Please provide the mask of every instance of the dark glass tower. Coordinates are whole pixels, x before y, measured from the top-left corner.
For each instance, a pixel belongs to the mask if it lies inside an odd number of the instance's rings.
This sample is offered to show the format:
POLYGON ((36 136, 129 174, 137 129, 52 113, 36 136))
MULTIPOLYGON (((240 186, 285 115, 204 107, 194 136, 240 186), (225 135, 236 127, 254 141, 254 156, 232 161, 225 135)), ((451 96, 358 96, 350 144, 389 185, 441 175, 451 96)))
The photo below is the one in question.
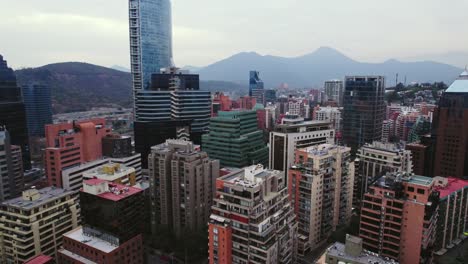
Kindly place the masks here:
POLYGON ((22 86, 22 89, 24 98, 24 102, 26 110, 28 131, 30 136, 45 137, 45 124, 52 124, 52 116, 51 93, 50 88, 44 85, 32 84, 22 86))
POLYGON ((348 76, 345 80, 344 105, 343 128, 343 140, 346 145, 352 148, 352 155, 356 153, 357 149, 366 143, 371 143, 380 140, 382 135, 382 124, 385 117, 386 108, 384 99, 385 89, 385 78, 382 76, 348 76))
POLYGON ((20 146, 21 147, 24 169, 31 169, 29 146, 28 133, 25 108, 22 97, 20 88, 17 86, 16 77, 12 69, 8 67, 6 62, 0 54, 0 126, 4 126, 9 132, 11 139, 11 144, 20 146))
POLYGON ((434 121, 432 137, 435 141, 435 145, 434 176, 468 178, 468 71, 464 71, 459 77, 444 93, 434 114, 434 121))
POLYGON ((254 98, 258 101, 256 102, 259 103, 264 104, 265 94, 264 86, 264 82, 260 79, 258 71, 250 71, 249 86, 249 96, 254 98))

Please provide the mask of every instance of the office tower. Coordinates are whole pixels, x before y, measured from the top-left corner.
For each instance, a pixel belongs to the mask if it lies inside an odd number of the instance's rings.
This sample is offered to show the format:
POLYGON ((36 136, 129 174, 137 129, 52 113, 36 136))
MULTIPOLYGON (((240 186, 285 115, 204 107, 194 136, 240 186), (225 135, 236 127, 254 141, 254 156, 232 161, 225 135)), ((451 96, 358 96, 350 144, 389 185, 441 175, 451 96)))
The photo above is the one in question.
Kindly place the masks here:
POLYGON ((256 111, 251 110, 249 111, 241 111, 219 112, 217 117, 211 118, 210 125, 210 132, 202 136, 202 147, 203 151, 207 152, 210 158, 216 159, 220 161, 221 166, 226 167, 231 167, 240 168, 251 165, 258 164, 262 164, 266 165, 268 162, 268 148, 263 140, 263 132, 258 129, 257 119, 257 115, 256 111))
POLYGON ((363 240, 363 244, 365 248, 382 256, 393 259, 402 264, 423 263, 432 263, 433 244, 436 237, 436 227, 438 215, 439 193, 434 190, 434 182, 433 178, 398 172, 399 173, 388 173, 370 186, 364 197, 362 206, 359 235, 363 240))
POLYGON ((405 150, 403 145, 397 144, 377 142, 377 141, 370 144, 366 144, 359 149, 357 153, 357 158, 359 161, 359 170, 354 173, 356 173, 354 186, 357 200, 353 202, 355 207, 359 208, 362 198, 367 191, 369 186, 376 180, 380 178, 384 174, 388 172, 401 172, 412 173, 412 159, 410 150, 405 150))
POLYGON ((228 264, 235 263, 260 263, 264 264, 295 263, 296 259, 296 246, 297 224, 294 218, 294 213, 289 200, 283 172, 265 169, 260 165, 254 165, 228 174, 216 180, 216 195, 209 224, 209 264, 222 263, 228 264))
POLYGON ((111 183, 98 179, 92 179, 84 182, 82 191, 80 193, 80 203, 82 211, 83 226, 64 234, 63 239, 63 247, 59 252, 59 263, 143 263, 143 242, 141 233, 143 229, 144 198, 142 189, 111 183))
POLYGON ((468 180, 464 180, 456 178, 451 178, 435 177, 434 180, 435 184, 435 188, 440 194, 439 215, 437 229, 436 241, 434 247, 435 255, 443 255, 452 248, 457 246, 466 238, 465 234, 468 230, 468 225, 467 221, 468 217, 468 180))
POLYGON ((0 127, 0 202, 4 200, 10 199, 20 195, 24 187, 23 166, 22 160, 21 149, 19 146, 11 145, 10 141, 10 137, 8 131, 4 127, 0 127))
POLYGON ((52 109, 51 94, 50 87, 44 85, 34 84, 30 84, 22 86, 22 90, 23 94, 27 120, 28 131, 30 136, 45 137, 45 125, 52 124, 52 109))
POLYGON ((287 175, 290 167, 294 164, 295 154, 295 150, 299 148, 304 148, 316 145, 325 144, 334 144, 335 132, 328 121, 305 121, 300 118, 294 118, 290 119, 283 119, 283 124, 275 126, 275 131, 270 133, 269 168, 282 171, 287 175))
POLYGON ((212 104, 212 111, 211 116, 213 117, 218 115, 216 114, 220 111, 230 111, 232 108, 232 102, 229 96, 223 95, 225 94, 221 92, 217 92, 213 95, 212 104))
POLYGON ((209 121, 211 114, 211 97, 210 92, 199 90, 199 76, 195 74, 191 74, 187 71, 182 71, 177 68, 171 68, 161 69, 160 73, 152 74, 151 81, 151 86, 149 90, 141 91, 137 91, 135 106, 135 115, 136 119, 135 128, 135 138, 136 152, 141 153, 143 161, 143 167, 147 168, 147 157, 152 146, 164 143, 166 139, 189 139, 197 144, 201 144, 201 135, 208 131, 209 121))
POLYGON ((50 256, 57 257, 57 252, 60 248, 62 244, 62 235, 79 225, 80 209, 73 192, 53 187, 48 187, 39 190, 35 189, 29 189, 23 192, 22 196, 17 198, 5 201, 0 206, 0 244, 1 252, 0 257, 2 263, 22 263, 38 254, 42 254, 50 256))
POLYGON ((295 163, 289 171, 288 180, 288 188, 298 223, 298 232, 299 236, 298 243, 298 252, 299 256, 303 256, 325 243, 337 226, 343 226, 348 225, 351 219, 354 175, 354 163, 350 161, 350 148, 334 145, 323 144, 296 150, 296 156, 295 163))
POLYGON ((16 77, 13 70, 7 66, 7 63, 0 54, 0 126, 4 126, 9 131, 12 145, 16 145, 21 147, 23 164, 24 170, 31 169, 29 146, 28 131, 26 117, 26 112, 21 93, 21 89, 17 86, 16 77))
POLYGON ((337 134, 340 133, 341 135, 342 127, 342 116, 343 108, 339 107, 331 107, 329 106, 325 107, 321 107, 319 106, 314 109, 313 120, 322 121, 327 121, 331 123, 332 127, 332 129, 334 129, 337 134))
POLYGON ((413 166, 412 171, 417 175, 425 175, 429 177, 434 177, 433 172, 434 172, 433 168, 434 164, 433 163, 434 147, 433 140, 430 135, 420 137, 419 141, 411 143, 406 145, 407 150, 411 151, 412 163, 413 166))
POLYGON ((190 140, 190 121, 183 121, 169 120, 171 121, 157 122, 134 122, 135 152, 141 153, 141 158, 142 168, 147 169, 148 167, 148 156, 151 151, 151 147, 160 144, 164 143, 168 139, 173 139, 190 140))
POLYGON ((123 158, 128 157, 133 155, 132 150, 132 144, 130 136, 124 136, 117 134, 109 134, 102 138, 102 153, 104 157, 117 158, 123 158))
POLYGON ((434 176, 455 177, 462 178, 468 176, 468 71, 464 71, 459 77, 445 92, 440 100, 439 105, 434 113, 433 137, 435 140, 435 149, 434 176))
POLYGON ((133 83, 133 89, 135 93, 140 90, 145 90, 150 87, 151 77, 152 73, 159 73, 160 69, 172 66, 172 29, 171 6, 170 0, 129 0, 129 25, 131 70, 133 83))
POLYGON ((367 251, 363 249, 363 242, 362 238, 353 236, 347 234, 346 237, 345 244, 339 243, 341 242, 336 242, 331 246, 327 249, 326 254, 325 263, 330 264, 352 263, 355 264, 371 264, 369 263, 377 264, 395 264, 395 262, 390 260, 385 259, 367 251))
POLYGON ((149 157, 149 166, 151 205, 151 222, 153 235, 157 233, 158 228, 169 229, 178 237, 182 235, 184 231, 197 231, 203 229, 208 221, 215 189, 215 182, 219 175, 219 161, 210 159, 206 152, 196 150, 192 142, 177 140, 167 140, 166 143, 152 147, 152 151, 149 157))
POLYGON ((339 106, 343 106, 343 96, 344 92, 343 85, 343 81, 339 80, 329 80, 331 81, 326 81, 324 86, 324 90, 327 100, 328 101, 332 101, 336 102, 339 106))
POLYGON ((49 125, 46 126, 46 139, 45 162, 47 180, 49 185, 57 187, 63 187, 62 176, 62 170, 76 166, 86 162, 93 161, 102 158, 102 138, 110 134, 110 129, 105 127, 105 119, 92 119, 88 120, 75 121, 72 123, 65 123, 49 125))
POLYGON ((55 262, 53 258, 49 256, 43 255, 41 255, 43 254, 32 257, 23 264, 55 264, 55 262))
POLYGON ((242 110, 252 110, 255 106, 257 103, 257 99, 249 96, 243 96, 238 99, 239 108, 238 106, 238 108, 242 110))
POLYGON ((264 84, 262 80, 260 79, 258 71, 250 71, 249 86, 249 96, 256 99, 257 101, 258 102, 264 104, 264 84))
POLYGON ((276 90, 270 89, 266 89, 264 92, 265 105, 269 104, 267 103, 275 104, 277 99, 277 95, 276 90))
POLYGON ((347 76, 345 82, 345 88, 343 102, 344 108, 343 113, 343 140, 346 145, 352 148, 353 157, 358 148, 365 144, 380 140, 382 136, 382 125, 386 111, 384 99, 385 89, 385 78, 382 76, 347 76))

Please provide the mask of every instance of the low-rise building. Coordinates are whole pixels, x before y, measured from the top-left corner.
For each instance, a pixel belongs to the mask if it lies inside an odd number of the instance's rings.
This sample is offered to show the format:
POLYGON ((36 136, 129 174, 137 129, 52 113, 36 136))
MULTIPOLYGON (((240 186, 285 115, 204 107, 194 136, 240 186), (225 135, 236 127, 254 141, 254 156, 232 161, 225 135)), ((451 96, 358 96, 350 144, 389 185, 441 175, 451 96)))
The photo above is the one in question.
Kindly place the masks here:
POLYGON ((340 264, 344 263, 355 264, 397 264, 399 263, 388 258, 380 257, 377 254, 363 249, 363 243, 361 238, 349 235, 346 235, 346 239, 345 244, 340 243, 336 242, 331 246, 327 249, 326 253, 325 264, 340 264))
POLYGON ((73 192, 53 187, 49 187, 38 190, 36 189, 31 189, 24 191, 21 197, 5 201, 0 206, 0 234, 1 262, 19 264, 39 254, 57 257, 57 252, 62 244, 62 235, 78 226, 80 217, 80 208, 76 201, 76 197, 73 192))

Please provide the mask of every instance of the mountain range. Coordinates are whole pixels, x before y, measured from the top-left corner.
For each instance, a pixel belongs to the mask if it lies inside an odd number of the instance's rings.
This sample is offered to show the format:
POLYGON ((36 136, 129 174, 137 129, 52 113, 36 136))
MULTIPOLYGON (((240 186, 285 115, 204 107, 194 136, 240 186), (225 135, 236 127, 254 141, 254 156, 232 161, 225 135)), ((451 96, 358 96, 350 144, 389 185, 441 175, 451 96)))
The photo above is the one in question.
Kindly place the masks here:
MULTIPOLYGON (((382 63, 365 63, 354 60, 331 48, 323 47, 312 53, 300 57, 288 58, 267 55, 263 56, 253 52, 243 52, 201 68, 190 66, 183 67, 200 74, 201 82, 201 89, 212 91, 228 91, 235 95, 243 95, 247 93, 249 70, 257 70, 268 88, 276 87, 282 83, 288 83, 290 87, 295 88, 314 87, 321 88, 325 80, 336 79, 342 79, 346 75, 382 75, 387 76, 387 86, 395 85, 395 75, 399 73, 399 81, 403 82, 406 76, 407 82, 435 82, 442 81, 450 84, 460 73, 463 69, 445 64, 431 61, 409 62, 403 62, 395 60, 389 60, 382 63)), ((54 113, 89 110, 93 107, 109 106, 132 107, 131 76, 127 69, 120 66, 113 66, 114 69, 86 63, 74 62, 65 62, 46 65, 41 67, 16 70, 17 77, 20 84, 35 83, 40 83, 51 87, 54 113)))
POLYGON ((382 63, 371 63, 359 62, 348 57, 337 50, 327 47, 323 47, 311 53, 298 57, 289 58, 267 55, 263 56, 254 52, 243 52, 207 66, 197 71, 203 80, 220 80, 247 83, 250 69, 260 71, 260 75, 267 87, 276 87, 282 83, 288 83, 290 87, 302 88, 307 87, 322 87, 325 80, 342 79, 347 75, 383 75, 387 77, 387 85, 394 85, 396 81, 396 75, 399 74, 399 81, 404 82, 406 76, 407 82, 431 82, 442 81, 450 84, 463 70, 450 65, 432 61, 404 62, 392 59, 386 61, 382 63))

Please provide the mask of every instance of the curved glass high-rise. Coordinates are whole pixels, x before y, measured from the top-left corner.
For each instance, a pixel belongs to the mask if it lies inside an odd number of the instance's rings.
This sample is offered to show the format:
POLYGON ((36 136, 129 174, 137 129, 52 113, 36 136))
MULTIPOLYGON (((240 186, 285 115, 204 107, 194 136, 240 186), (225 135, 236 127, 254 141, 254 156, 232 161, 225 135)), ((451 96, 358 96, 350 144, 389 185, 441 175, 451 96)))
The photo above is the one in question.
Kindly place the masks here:
POLYGON ((130 42, 131 70, 133 78, 133 91, 149 89, 151 80, 151 74, 155 73, 159 73, 161 68, 166 68, 172 66, 172 32, 171 9, 171 4, 170 0, 129 0, 129 30, 130 42))

